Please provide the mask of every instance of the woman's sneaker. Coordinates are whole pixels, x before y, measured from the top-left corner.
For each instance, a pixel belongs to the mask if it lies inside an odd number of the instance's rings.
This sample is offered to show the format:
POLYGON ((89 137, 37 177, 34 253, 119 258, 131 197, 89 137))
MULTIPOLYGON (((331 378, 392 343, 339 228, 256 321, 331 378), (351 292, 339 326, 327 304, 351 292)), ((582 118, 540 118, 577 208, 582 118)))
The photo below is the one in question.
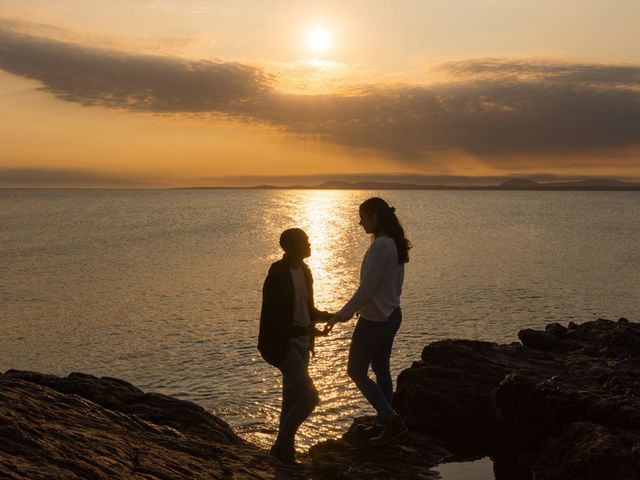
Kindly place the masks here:
POLYGON ((384 424, 382 432, 378 435, 369 439, 370 444, 376 446, 385 445, 399 438, 407 433, 408 429, 400 417, 396 415, 393 419, 384 420, 384 424))

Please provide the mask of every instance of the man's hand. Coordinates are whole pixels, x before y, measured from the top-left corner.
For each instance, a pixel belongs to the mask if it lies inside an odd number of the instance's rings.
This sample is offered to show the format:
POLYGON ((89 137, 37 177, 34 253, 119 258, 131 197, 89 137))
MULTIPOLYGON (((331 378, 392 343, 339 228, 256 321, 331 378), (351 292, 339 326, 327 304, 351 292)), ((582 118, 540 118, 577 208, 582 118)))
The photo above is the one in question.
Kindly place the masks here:
POLYGON ((324 331, 331 332, 332 329, 336 323, 345 322, 349 319, 348 318, 344 318, 337 314, 334 314, 328 321, 327 319, 327 324, 324 329, 324 331))
POLYGON ((326 311, 318 311, 318 312, 317 316, 319 321, 324 322, 325 322, 332 317, 333 317, 334 314, 330 312, 326 311))
POLYGON ((325 326, 323 330, 320 330, 316 328, 313 328, 313 330, 312 334, 317 337, 326 336, 328 336, 331 330, 327 327, 329 326, 325 326))

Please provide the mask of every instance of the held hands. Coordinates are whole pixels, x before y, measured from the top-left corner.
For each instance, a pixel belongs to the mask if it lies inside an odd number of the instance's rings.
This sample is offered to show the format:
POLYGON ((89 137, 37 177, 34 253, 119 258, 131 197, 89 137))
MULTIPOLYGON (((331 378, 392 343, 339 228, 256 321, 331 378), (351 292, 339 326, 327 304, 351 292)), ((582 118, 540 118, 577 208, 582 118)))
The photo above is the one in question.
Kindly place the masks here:
POLYGON ((337 314, 335 314, 328 320, 326 325, 323 330, 323 334, 324 332, 326 336, 327 335, 331 332, 333 328, 336 323, 345 322, 349 319, 348 318, 344 318, 340 316, 337 314))
POLYGON ((321 321, 325 321, 326 323, 325 327, 321 330, 312 325, 308 327, 307 326, 309 334, 318 337, 325 337, 329 335, 333 328, 336 323, 345 322, 350 319, 342 317, 337 314, 330 314, 327 312, 322 312, 326 314, 321 321))
POLYGON ((333 328, 336 323, 345 322, 349 320, 349 318, 344 318, 336 314, 331 314, 327 312, 323 312, 323 318, 319 321, 326 322, 325 327, 321 330, 317 328, 313 324, 306 327, 292 327, 301 329, 300 328, 304 329, 302 333, 297 333, 300 335, 311 335, 317 337, 324 337, 328 336, 331 332, 333 328))

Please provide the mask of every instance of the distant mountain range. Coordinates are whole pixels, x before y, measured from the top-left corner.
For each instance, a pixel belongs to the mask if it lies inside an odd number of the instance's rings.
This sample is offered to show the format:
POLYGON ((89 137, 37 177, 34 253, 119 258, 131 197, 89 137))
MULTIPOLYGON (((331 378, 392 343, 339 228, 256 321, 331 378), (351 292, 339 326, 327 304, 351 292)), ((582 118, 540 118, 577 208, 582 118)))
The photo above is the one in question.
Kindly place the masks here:
POLYGON ((325 182, 314 186, 293 185, 285 186, 261 185, 250 187, 191 187, 195 189, 272 189, 296 189, 319 190, 566 190, 599 191, 640 191, 640 183, 626 182, 613 179, 593 179, 577 181, 572 181, 541 183, 525 178, 511 178, 497 185, 471 186, 433 185, 392 182, 378 182, 374 181, 352 182, 337 180, 325 182))
POLYGON ((293 185, 284 187, 267 185, 262 185, 251 188, 262 189, 329 189, 338 190, 347 189, 370 190, 583 190, 587 191, 596 190, 604 190, 608 191, 619 190, 640 190, 640 183, 625 182, 612 179, 594 179, 578 181, 541 183, 525 178, 511 178, 497 185, 481 186, 466 186, 432 185, 368 181, 364 182, 329 181, 315 186, 307 186, 293 185))
POLYGON ((625 182, 613 179, 596 179, 568 182, 560 182, 540 183, 524 178, 516 178, 505 181, 495 188, 502 189, 547 190, 634 190, 640 189, 640 183, 625 182))

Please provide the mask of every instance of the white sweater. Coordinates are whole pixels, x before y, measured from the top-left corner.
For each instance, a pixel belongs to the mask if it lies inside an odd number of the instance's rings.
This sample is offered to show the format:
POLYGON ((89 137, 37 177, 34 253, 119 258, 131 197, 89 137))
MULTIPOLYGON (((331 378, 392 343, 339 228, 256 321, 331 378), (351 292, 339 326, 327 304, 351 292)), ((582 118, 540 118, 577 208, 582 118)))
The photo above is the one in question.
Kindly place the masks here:
POLYGON ((397 248, 394 240, 387 236, 381 236, 374 239, 366 253, 363 260, 360 273, 360 285, 352 297, 338 313, 339 317, 350 318, 357 312, 364 318, 371 321, 387 321, 388 317, 400 304, 400 299, 404 276, 404 263, 399 263, 397 248))
MULTIPOLYGON (((291 274, 294 287, 294 308, 292 325, 295 326, 307 327, 311 325, 309 306, 308 289, 306 277, 302 267, 291 268, 291 274)), ((308 336, 299 336, 291 338, 290 341, 308 349, 310 346, 310 337, 308 336)))

